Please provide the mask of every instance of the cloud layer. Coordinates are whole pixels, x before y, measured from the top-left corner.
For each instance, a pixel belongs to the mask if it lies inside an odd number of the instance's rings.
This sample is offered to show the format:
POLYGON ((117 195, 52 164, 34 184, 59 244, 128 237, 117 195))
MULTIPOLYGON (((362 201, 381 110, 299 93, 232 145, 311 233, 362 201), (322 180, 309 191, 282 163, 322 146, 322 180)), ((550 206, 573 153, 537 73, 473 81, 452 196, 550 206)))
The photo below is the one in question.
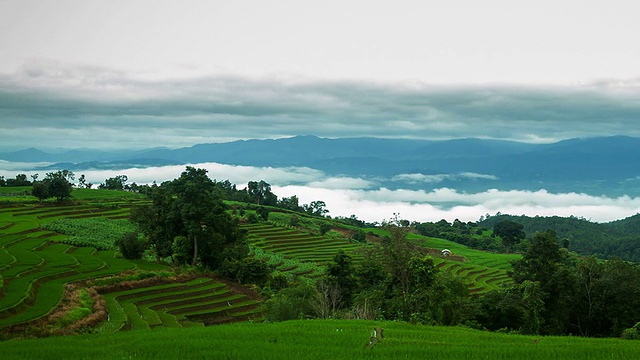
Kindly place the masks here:
MULTIPOLYGON (((501 213, 507 214, 537 216, 577 216, 600 222, 605 222, 624 218, 640 212, 640 198, 625 196, 614 198, 574 193, 551 193, 543 189, 536 191, 523 191, 519 190, 503 191, 495 189, 476 193, 467 193, 448 188, 440 188, 431 191, 381 188, 374 183, 365 179, 330 177, 318 170, 307 168, 284 168, 235 166, 212 163, 194 164, 195 167, 207 169, 210 177, 220 181, 228 179, 242 189, 249 181, 263 179, 272 185, 273 192, 281 198, 296 195, 302 204, 322 199, 327 205, 331 216, 348 216, 355 214, 358 218, 371 222, 390 220, 396 212, 403 218, 415 221, 437 221, 441 219, 452 221, 457 218, 462 221, 477 221, 482 215, 501 213)), ((130 182, 144 183, 159 182, 179 177, 185 166, 166 166, 141 169, 131 169, 114 171, 98 170, 84 171, 87 181, 98 185, 107 178, 126 173, 130 182)), ((10 178, 21 172, 29 175, 36 172, 28 169, 29 164, 11 164, 0 161, 0 175, 10 178)))
POLYGON ((154 146, 180 147, 201 143, 253 138, 274 138, 304 134, 332 137, 359 137, 366 136, 441 139, 472 137, 506 139, 531 142, 548 142, 567 138, 623 134, 640 137, 637 120, 640 116, 640 81, 590 83, 583 86, 545 88, 491 86, 446 87, 412 83, 337 82, 303 81, 281 78, 202 77, 188 79, 155 81, 108 69, 71 66, 46 62, 36 62, 11 75, 0 75, 0 130, 4 136, 4 147, 59 147, 140 148, 154 146))

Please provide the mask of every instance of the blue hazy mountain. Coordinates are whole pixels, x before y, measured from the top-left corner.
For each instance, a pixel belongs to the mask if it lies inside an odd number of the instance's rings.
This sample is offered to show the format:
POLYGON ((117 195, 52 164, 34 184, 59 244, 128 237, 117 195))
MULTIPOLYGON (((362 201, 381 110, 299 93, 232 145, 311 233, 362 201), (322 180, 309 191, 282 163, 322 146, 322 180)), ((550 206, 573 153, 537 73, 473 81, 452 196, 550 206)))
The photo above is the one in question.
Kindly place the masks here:
POLYGON ((329 175, 359 177, 376 180, 382 186, 393 188, 414 188, 427 189, 449 187, 464 191, 481 191, 489 188, 535 190, 543 188, 553 192, 583 192, 594 195, 618 196, 623 194, 640 196, 640 139, 622 136, 572 139, 550 144, 532 144, 509 141, 476 139, 460 139, 441 141, 373 138, 352 138, 330 139, 311 136, 298 136, 290 138, 266 140, 248 140, 223 143, 200 144, 180 149, 159 148, 143 150, 110 152, 85 149, 54 153, 32 149, 0 154, 0 159, 8 161, 61 163, 52 165, 49 169, 66 168, 76 171, 92 168, 110 169, 210 162, 238 165, 283 167, 288 166, 303 166, 321 170, 329 175))

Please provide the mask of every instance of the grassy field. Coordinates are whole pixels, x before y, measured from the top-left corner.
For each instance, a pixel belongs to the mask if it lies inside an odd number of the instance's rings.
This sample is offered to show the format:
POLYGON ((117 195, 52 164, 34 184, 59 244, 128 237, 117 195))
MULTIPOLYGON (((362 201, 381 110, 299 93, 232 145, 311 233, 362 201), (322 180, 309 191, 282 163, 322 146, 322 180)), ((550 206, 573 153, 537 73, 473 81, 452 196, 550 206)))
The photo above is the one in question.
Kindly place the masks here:
POLYGON ((403 358, 422 359, 630 359, 637 358, 640 348, 640 342, 614 339, 590 339, 574 337, 538 337, 500 334, 455 327, 433 327, 394 322, 346 321, 329 320, 302 320, 279 323, 239 323, 215 327, 172 329, 157 329, 150 331, 121 332, 109 335, 88 335, 0 342, 0 353, 3 359, 38 359, 53 358, 76 359, 397 359, 403 358), (378 337, 373 346, 368 346, 375 327, 384 329, 384 338, 378 337))

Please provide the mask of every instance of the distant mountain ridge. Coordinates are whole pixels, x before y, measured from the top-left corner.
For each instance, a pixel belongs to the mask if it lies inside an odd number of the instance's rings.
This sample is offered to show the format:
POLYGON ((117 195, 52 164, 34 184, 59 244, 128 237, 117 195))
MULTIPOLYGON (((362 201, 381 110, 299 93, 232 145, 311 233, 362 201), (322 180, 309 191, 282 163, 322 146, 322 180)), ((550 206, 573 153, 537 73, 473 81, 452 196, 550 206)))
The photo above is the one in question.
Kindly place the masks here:
POLYGON ((466 191, 481 191, 489 188, 535 190, 543 188, 553 192, 582 192, 594 195, 620 196, 624 194, 632 196, 640 196, 640 138, 621 136, 563 140, 552 144, 533 144, 499 140, 459 139, 441 141, 374 138, 347 138, 331 139, 312 136, 298 136, 290 138, 263 140, 244 140, 225 143, 211 143, 176 149, 159 148, 131 151, 100 151, 85 149, 52 154, 33 148, 14 152, 0 153, 0 160, 20 162, 45 162, 60 163, 47 167, 51 169, 66 168, 76 171, 92 168, 110 169, 210 162, 236 165, 286 167, 294 166, 315 168, 331 175, 371 178, 377 179, 381 186, 428 189, 447 186, 466 191), (465 179, 450 177, 435 183, 431 180, 400 183, 396 175, 405 174, 437 175, 475 173, 490 176, 465 179))

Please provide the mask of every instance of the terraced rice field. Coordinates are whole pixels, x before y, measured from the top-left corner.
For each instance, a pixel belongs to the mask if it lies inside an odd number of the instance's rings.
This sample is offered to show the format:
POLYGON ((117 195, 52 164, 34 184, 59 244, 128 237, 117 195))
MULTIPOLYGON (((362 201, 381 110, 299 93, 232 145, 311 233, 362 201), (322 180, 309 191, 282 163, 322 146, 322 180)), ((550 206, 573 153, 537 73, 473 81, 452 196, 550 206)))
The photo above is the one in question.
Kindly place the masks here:
MULTIPOLYGON (((313 262, 324 264, 330 261, 339 249, 347 251, 356 261, 363 256, 355 250, 362 247, 361 245, 310 234, 293 229, 275 226, 264 223, 259 224, 247 224, 243 226, 249 233, 250 244, 261 248, 266 252, 270 252, 303 262, 313 262)), ((457 276, 464 278, 471 292, 480 293, 497 289, 506 282, 511 281, 506 272, 510 265, 503 255, 491 254, 479 251, 466 249, 474 253, 474 261, 464 262, 447 260, 446 258, 435 257, 434 261, 441 271, 447 271, 457 276)), ((285 272, 291 271, 295 272, 298 268, 289 266, 284 263, 279 265, 278 269, 285 272)), ((454 244, 441 239, 440 246, 454 244)))
POLYGON ((480 293, 499 289, 501 285, 507 283, 511 280, 507 274, 506 270, 470 264, 462 262, 444 260, 440 258, 436 258, 435 261, 437 267, 442 271, 447 271, 455 275, 464 279, 472 293, 480 293))
POLYGON ((209 325, 249 320, 262 320, 261 316, 257 310, 259 302, 256 294, 247 294, 229 287, 225 284, 206 277, 200 277, 184 283, 172 283, 107 293, 103 294, 109 311, 109 319, 98 327, 98 332, 111 333, 121 330, 131 330, 152 329, 158 327, 180 328, 209 325))
POLYGON ((336 254, 341 249, 348 253, 356 260, 361 259, 362 255, 354 250, 361 248, 361 245, 317 235, 313 235, 308 233, 293 229, 276 226, 264 223, 257 224, 247 224, 243 225, 244 229, 248 230, 248 238, 251 245, 259 247, 265 252, 279 255, 287 259, 292 259, 299 263, 293 265, 289 262, 284 261, 277 265, 277 269, 284 272, 303 273, 307 271, 303 264, 307 263, 321 265, 328 263, 336 254))
POLYGON ((120 273, 126 270, 137 268, 148 270, 166 269, 166 266, 138 261, 134 262, 114 257, 115 250, 98 251, 89 247, 77 247, 56 242, 65 239, 64 235, 41 229, 41 225, 59 218, 90 217, 120 218, 129 214, 129 204, 124 203, 117 206, 80 205, 66 206, 56 206, 28 205, 0 208, 0 328, 36 320, 50 313, 60 301, 66 283, 120 273))

